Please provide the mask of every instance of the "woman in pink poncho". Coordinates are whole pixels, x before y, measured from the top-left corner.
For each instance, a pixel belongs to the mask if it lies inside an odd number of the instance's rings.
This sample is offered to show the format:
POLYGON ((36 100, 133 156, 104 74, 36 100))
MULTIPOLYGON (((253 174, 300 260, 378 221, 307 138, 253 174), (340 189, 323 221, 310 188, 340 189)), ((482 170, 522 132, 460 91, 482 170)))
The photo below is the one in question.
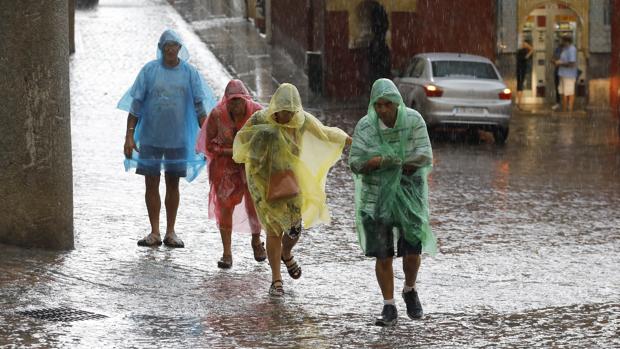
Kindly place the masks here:
POLYGON ((233 79, 227 84, 223 98, 212 111, 201 129, 197 143, 196 150, 206 155, 208 162, 208 172, 210 184, 209 205, 209 218, 215 218, 219 228, 223 245, 223 256, 218 262, 218 267, 226 269, 232 267, 231 235, 232 230, 252 233, 251 245, 253 249, 254 257, 257 261, 264 261, 266 257, 264 245, 260 238, 261 227, 247 186, 244 165, 235 163, 232 159, 232 147, 235 136, 254 112, 263 109, 261 105, 253 101, 249 92, 240 80, 233 79))

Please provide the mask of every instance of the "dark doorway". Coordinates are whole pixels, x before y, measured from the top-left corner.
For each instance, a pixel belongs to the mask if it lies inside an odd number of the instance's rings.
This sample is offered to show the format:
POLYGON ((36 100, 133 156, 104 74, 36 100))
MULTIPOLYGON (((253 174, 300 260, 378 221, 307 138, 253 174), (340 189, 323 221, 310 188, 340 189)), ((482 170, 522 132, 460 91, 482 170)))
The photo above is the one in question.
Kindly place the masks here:
POLYGON ((369 1, 363 4, 367 6, 367 11, 370 27, 370 37, 368 49, 369 75, 369 84, 372 85, 378 78, 391 78, 391 67, 390 50, 387 44, 386 35, 389 28, 389 19, 384 7, 375 1, 369 1))

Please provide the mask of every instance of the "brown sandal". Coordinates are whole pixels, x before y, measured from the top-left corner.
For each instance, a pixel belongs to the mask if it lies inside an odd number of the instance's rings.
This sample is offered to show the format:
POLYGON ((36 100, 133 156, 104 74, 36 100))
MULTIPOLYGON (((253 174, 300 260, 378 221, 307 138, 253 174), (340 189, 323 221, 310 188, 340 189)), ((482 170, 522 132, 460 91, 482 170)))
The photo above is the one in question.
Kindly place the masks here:
POLYGON ((265 248, 264 247, 264 242, 260 242, 260 244, 251 244, 253 251, 254 258, 257 262, 261 262, 266 260, 267 257, 265 248))
POLYGON ((275 298, 279 298, 284 296, 283 282, 280 280, 276 280, 272 282, 269 290, 269 294, 270 296, 275 298), (280 285, 275 285, 278 284, 280 285))
POLYGON ((295 279, 299 279, 301 277, 302 271, 301 267, 300 267, 294 259, 294 256, 291 255, 289 259, 285 260, 283 256, 281 257, 282 263, 283 261, 291 278, 295 279))

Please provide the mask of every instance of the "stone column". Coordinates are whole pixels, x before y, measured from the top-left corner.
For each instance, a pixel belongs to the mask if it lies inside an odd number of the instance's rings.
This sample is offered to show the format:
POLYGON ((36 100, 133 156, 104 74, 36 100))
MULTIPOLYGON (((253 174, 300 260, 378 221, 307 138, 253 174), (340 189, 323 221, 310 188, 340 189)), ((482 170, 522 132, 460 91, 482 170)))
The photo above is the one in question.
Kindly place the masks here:
POLYGON ((69 28, 69 50, 72 55, 75 51, 75 1, 77 0, 68 0, 68 4, 69 8, 68 10, 69 28))
POLYGON ((0 227, 0 242, 19 246, 55 249, 73 249, 72 167, 70 134, 68 0, 59 1, 21 0, 17 1, 0 1, 0 227))

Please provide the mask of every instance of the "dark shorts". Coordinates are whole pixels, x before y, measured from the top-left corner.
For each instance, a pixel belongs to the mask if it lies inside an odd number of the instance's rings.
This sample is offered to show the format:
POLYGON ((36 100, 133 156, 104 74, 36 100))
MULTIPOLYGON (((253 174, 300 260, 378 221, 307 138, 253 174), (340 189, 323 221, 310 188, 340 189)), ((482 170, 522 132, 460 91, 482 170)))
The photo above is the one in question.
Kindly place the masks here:
POLYGON ((141 145, 139 153, 139 162, 136 171, 137 174, 152 176, 160 176, 162 167, 162 163, 166 174, 179 177, 186 177, 187 171, 187 152, 185 148, 165 148, 143 145, 141 145))
POLYGON ((370 216, 362 213, 362 222, 366 235, 366 256, 371 257, 375 257, 381 259, 389 257, 394 257, 395 253, 394 248, 394 236, 393 229, 397 228, 398 234, 396 256, 401 257, 409 255, 420 255, 422 250, 421 241, 414 244, 409 243, 404 237, 401 230, 394 226, 383 224, 382 222, 373 220, 370 216))

